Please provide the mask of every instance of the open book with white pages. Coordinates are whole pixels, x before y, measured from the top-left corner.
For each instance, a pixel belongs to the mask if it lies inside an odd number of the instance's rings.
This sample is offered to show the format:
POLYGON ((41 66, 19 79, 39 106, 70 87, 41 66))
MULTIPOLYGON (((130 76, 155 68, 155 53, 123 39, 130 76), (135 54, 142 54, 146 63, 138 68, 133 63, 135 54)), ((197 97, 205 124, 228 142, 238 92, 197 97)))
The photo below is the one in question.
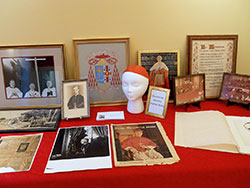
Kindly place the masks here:
POLYGON ((218 111, 201 111, 199 112, 176 112, 175 121, 175 146, 181 146, 195 148, 205 149, 219 151, 230 152, 235 153, 250 154, 250 117, 226 116, 222 113, 218 111))

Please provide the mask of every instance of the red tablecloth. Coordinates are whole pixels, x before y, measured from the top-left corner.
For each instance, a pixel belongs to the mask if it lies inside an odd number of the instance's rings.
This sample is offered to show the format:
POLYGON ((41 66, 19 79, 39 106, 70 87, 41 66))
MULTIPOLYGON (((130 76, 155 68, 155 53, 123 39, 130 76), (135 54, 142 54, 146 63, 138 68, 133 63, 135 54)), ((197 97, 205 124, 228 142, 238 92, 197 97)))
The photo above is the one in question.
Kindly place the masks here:
MULTIPOLYGON (((41 143, 30 171, 22 172, 0 174, 0 188, 15 187, 46 187, 94 187, 175 187, 211 187, 220 187, 235 188, 250 187, 250 156, 246 155, 219 152, 179 147, 174 146, 180 158, 180 162, 170 165, 143 166, 139 167, 114 167, 111 169, 91 170, 50 174, 43 174, 52 147, 56 136, 56 132, 45 132, 41 143)), ((126 106, 98 107, 91 107, 91 117, 83 120, 77 119, 67 121, 65 120, 60 122, 59 127, 67 127, 85 125, 100 125, 114 123, 124 123, 145 122, 160 121, 173 144, 174 142, 174 133, 175 111, 185 111, 185 106, 174 107, 173 103, 168 105, 166 120, 164 120, 154 117, 148 116, 143 113, 135 115, 127 113, 126 106), (107 121, 96 122, 96 113, 103 111, 125 111, 125 120, 107 121)), ((207 101, 201 103, 202 110, 218 110, 222 112, 226 115, 245 116, 250 117, 250 112, 238 105, 226 107, 226 103, 222 101, 207 101)), ((198 107, 190 106, 187 112, 199 111, 198 107)), ((0 136, 12 135, 14 134, 1 134, 0 136)))

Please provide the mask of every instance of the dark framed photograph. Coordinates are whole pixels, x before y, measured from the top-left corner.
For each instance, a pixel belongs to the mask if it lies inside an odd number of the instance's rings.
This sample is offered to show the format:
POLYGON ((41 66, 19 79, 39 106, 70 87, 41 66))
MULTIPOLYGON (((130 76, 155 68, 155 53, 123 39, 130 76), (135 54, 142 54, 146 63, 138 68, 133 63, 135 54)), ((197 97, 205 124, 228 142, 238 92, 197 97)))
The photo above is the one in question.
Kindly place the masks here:
POLYGON ((148 98, 147 100, 145 114, 150 115, 164 119, 166 115, 169 98, 170 93, 170 89, 161 88, 159 87, 151 86, 149 87, 148 98))
POLYGON ((250 77, 249 75, 233 74, 228 73, 224 73, 223 78, 220 95, 219 99, 223 100, 227 100, 233 102, 245 104, 250 104, 250 77))
POLYGON ((150 80, 149 85, 152 86, 165 88, 170 89, 170 101, 173 101, 173 81, 174 77, 179 76, 180 72, 180 53, 177 49, 176 51, 139 51, 138 54, 138 64, 144 67, 147 71, 150 77, 150 80))
POLYGON ((205 74, 195 74, 197 75, 192 75, 176 77, 174 79, 174 102, 176 106, 185 104, 189 104, 198 102, 206 100, 205 99, 205 74))
POLYGON ((187 35, 188 51, 188 74, 197 74, 204 73, 206 76, 206 86, 205 90, 206 94, 206 98, 210 99, 219 97, 223 74, 224 72, 231 73, 235 73, 236 71, 237 50, 238 40, 238 35, 187 35))
POLYGON ((32 132, 51 131, 55 131, 57 128, 61 118, 61 111, 60 107, 55 107, 57 108, 36 108, 18 109, 0 110, 0 133, 5 132, 32 132))
POLYGON ((62 104, 62 118, 65 119, 76 118, 80 118, 89 117, 90 115, 89 95, 88 94, 88 80, 86 79, 82 79, 78 80, 71 80, 63 81, 62 84, 63 101, 62 104))
POLYGON ((0 72, 2 72, 0 79, 0 87, 2 92, 0 94, 0 108, 19 108, 25 106, 41 108, 47 106, 60 106, 61 102, 61 83, 64 78, 64 68, 65 64, 64 59, 64 44, 52 44, 50 45, 37 45, 15 46, 0 46, 0 72))
POLYGON ((146 165, 167 164, 171 164, 179 161, 179 158, 173 146, 167 136, 160 122, 151 122, 149 123, 144 123, 122 124, 111 124, 112 140, 113 146, 114 158, 115 166, 139 166, 146 165))
POLYGON ((73 40, 74 48, 74 53, 76 65, 75 67, 76 71, 76 78, 79 79, 88 78, 88 86, 90 101, 91 106, 103 106, 124 104, 128 101, 122 90, 121 76, 123 72, 129 65, 129 38, 99 38, 95 39, 85 39, 73 40))
POLYGON ((45 173, 52 173, 70 171, 84 170, 91 169, 112 168, 109 129, 108 125, 103 125, 101 126, 84 126, 64 128, 60 128, 58 131, 47 165, 45 169, 45 173))

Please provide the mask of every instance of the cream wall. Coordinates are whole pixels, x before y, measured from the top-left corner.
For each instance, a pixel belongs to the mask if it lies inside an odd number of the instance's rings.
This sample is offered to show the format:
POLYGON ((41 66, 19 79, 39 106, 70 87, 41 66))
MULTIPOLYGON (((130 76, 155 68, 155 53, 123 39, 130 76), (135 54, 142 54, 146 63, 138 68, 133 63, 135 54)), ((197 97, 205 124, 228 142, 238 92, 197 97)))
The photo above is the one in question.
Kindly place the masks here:
POLYGON ((174 50, 179 49, 181 53, 181 73, 185 74, 187 61, 186 50, 186 35, 191 34, 239 34, 237 65, 237 73, 250 74, 250 0, 0 0, 0 45, 39 44, 64 43, 66 48, 66 59, 68 67, 67 71, 70 79, 74 77, 74 64, 72 38, 117 37, 130 36, 130 59, 132 64, 137 64, 137 50, 174 50))

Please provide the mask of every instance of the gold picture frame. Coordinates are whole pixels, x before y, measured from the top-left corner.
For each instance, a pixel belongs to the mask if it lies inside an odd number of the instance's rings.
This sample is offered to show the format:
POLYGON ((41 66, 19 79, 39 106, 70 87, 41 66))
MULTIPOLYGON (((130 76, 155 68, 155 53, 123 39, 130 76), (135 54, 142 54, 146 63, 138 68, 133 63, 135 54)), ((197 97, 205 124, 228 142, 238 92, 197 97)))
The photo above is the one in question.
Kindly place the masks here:
POLYGON ((170 93, 170 89, 160 88, 161 87, 150 86, 149 88, 148 95, 145 112, 146 115, 149 115, 165 119, 166 115, 169 98, 170 93))
POLYGON ((188 74, 194 74, 205 73, 206 77, 206 98, 210 99, 219 98, 220 87, 222 82, 223 72, 231 73, 235 73, 236 71, 237 50, 238 40, 238 35, 187 35, 188 61, 188 74))
POLYGON ((153 165, 172 164, 180 160, 171 142, 167 136, 160 122, 146 122, 144 123, 116 124, 111 124, 111 128, 113 151, 114 163, 116 167, 129 166, 138 166, 153 165), (139 150, 143 150, 139 152, 139 150))
POLYGON ((0 76, 0 90, 5 92, 0 93, 0 109, 33 108, 61 107, 61 83, 65 76, 65 69, 64 44, 42 44, 40 45, 28 45, 6 46, 0 46, 0 72, 3 72, 0 76))
POLYGON ((88 78, 89 89, 90 103, 91 106, 106 106, 115 105, 126 104, 127 100, 122 90, 122 86, 121 81, 122 72, 129 66, 129 37, 124 37, 122 38, 105 38, 83 39, 73 39, 73 43, 74 49, 76 79, 88 78))
POLYGON ((180 75, 180 51, 178 50, 165 51, 153 50, 140 50, 142 51, 138 51, 138 64, 146 69, 150 77, 149 84, 149 85, 159 87, 170 89, 170 102, 173 102, 174 97, 173 88, 173 78, 180 75), (159 62, 158 56, 162 57, 160 61, 161 62, 164 64, 160 64, 158 62, 159 62), (155 66, 158 63, 159 65, 160 66, 155 66))

